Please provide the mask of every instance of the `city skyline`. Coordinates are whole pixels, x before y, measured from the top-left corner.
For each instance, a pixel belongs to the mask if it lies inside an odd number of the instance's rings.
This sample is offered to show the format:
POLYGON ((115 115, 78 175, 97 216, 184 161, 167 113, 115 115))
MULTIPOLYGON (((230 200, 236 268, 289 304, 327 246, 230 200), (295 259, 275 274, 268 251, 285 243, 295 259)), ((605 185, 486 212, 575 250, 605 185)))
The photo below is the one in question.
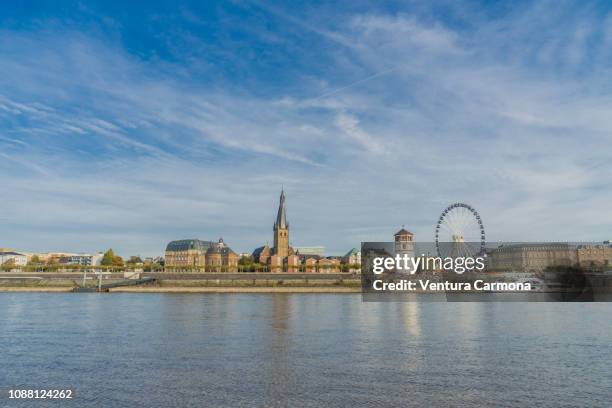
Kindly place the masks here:
POLYGON ((612 162, 607 144, 612 125, 609 113, 612 22, 609 6, 595 2, 588 8, 572 2, 504 5, 464 2, 432 5, 303 3, 294 9, 276 3, 256 2, 126 5, 117 13, 117 3, 68 7, 60 10, 3 5, 0 14, 0 179, 6 192, 0 215, 0 246, 19 250, 93 252, 112 247, 124 255, 159 256, 167 242, 181 238, 226 239, 237 252, 248 252, 270 238, 278 192, 285 187, 292 246, 325 246, 330 254, 342 254, 363 241, 387 240, 403 224, 420 240, 430 240, 441 211, 451 202, 467 202, 479 210, 491 241, 610 240, 612 221, 605 217, 611 200, 612 162))

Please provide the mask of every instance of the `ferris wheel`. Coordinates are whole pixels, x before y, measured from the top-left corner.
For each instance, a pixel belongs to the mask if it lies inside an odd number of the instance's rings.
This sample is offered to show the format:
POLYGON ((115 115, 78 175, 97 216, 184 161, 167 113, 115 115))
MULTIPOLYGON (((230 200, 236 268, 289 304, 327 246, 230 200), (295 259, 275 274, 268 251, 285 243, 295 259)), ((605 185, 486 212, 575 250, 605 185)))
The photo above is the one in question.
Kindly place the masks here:
POLYGON ((473 207, 464 203, 454 203, 446 208, 442 213, 437 223, 435 230, 435 243, 438 256, 443 257, 472 257, 483 254, 485 250, 485 232, 481 217, 473 207))

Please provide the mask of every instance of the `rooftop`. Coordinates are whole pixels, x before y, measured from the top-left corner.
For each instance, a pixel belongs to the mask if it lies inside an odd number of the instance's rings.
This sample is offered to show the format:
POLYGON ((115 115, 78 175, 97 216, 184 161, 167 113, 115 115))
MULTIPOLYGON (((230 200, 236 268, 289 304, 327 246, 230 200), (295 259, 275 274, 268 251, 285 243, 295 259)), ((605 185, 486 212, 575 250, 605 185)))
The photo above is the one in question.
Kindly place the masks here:
POLYGON ((210 241, 204 241, 197 239, 185 239, 183 240, 178 240, 172 241, 167 244, 166 251, 180 251, 195 250, 206 251, 214 245, 214 242, 210 241))
POLYGON ((225 254, 233 252, 231 248, 225 244, 221 237, 218 242, 208 241, 204 241, 197 239, 189 239, 172 241, 167 244, 166 251, 173 251, 171 252, 194 250, 204 252, 208 254, 217 253, 225 254))
POLYGON ((343 256, 348 257, 352 255, 356 255, 361 251, 357 250, 359 249, 353 248, 343 256))
POLYGON ((403 227, 399 230, 399 231, 394 234, 394 236, 401 235, 409 235, 413 236, 414 234, 408 231, 403 227))
POLYGON ((281 192, 277 217, 274 227, 277 228, 285 229, 289 227, 288 222, 287 224, 286 218, 285 199, 284 190, 281 191, 281 192))

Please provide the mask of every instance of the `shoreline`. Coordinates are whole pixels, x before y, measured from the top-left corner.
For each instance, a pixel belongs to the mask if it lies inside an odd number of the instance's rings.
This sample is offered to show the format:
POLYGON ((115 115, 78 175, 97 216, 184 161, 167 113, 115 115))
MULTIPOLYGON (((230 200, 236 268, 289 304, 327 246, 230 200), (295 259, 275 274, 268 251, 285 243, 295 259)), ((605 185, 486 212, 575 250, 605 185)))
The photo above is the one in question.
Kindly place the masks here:
POLYGON ((21 292, 61 292, 68 293, 72 291, 72 287, 56 286, 55 287, 51 286, 47 287, 41 286, 42 287, 24 286, 0 286, 0 293, 21 292))
MULTIPOLYGON (((161 281, 160 284, 148 284, 129 286, 121 286, 110 288, 104 292, 131 293, 361 293, 361 287, 356 282, 338 285, 320 281, 316 284, 306 285, 298 285, 287 283, 280 285, 271 282, 264 284, 254 285, 250 282, 226 282, 226 284, 208 285, 198 281, 161 281)), ((19 292, 71 293, 75 286, 73 281, 58 281, 16 282, 12 284, 0 284, 0 293, 19 292)))
POLYGON ((361 289, 357 287, 315 287, 245 287, 184 287, 176 286, 174 287, 120 287, 110 289, 110 292, 137 293, 361 293, 361 289))
MULTIPOLYGON (((199 275, 181 274, 157 274, 153 276, 147 276, 139 281, 126 279, 121 275, 103 280, 104 292, 137 293, 361 293, 361 282, 353 275, 331 275, 263 274, 244 274, 203 274, 199 275)), ((36 276, 20 274, 10 275, 0 275, 0 293, 17 292, 33 292, 70 293, 75 288, 83 286, 81 276, 61 274, 42 276, 40 274, 36 276)), ((97 288, 97 281, 88 278, 86 287, 92 289, 97 288)))
MULTIPOLYGON (((222 287, 170 286, 164 287, 133 286, 129 287, 123 287, 111 288, 107 293, 361 293, 360 287, 328 287, 330 286, 312 287, 222 287)), ((72 287, 44 287, 20 286, 4 287, 0 286, 0 293, 35 292, 40 293, 44 292, 53 293, 72 293, 72 287)))

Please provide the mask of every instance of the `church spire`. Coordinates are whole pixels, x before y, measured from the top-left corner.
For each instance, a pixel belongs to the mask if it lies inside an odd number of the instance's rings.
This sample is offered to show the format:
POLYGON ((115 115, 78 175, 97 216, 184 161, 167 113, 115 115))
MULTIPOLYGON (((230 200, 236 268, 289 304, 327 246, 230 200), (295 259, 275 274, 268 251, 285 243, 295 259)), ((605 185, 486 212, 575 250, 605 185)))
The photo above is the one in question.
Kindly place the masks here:
POLYGON ((285 200, 284 189, 282 189, 281 192, 279 206, 278 210, 277 217, 274 227, 284 229, 288 228, 288 224, 286 220, 285 200))

